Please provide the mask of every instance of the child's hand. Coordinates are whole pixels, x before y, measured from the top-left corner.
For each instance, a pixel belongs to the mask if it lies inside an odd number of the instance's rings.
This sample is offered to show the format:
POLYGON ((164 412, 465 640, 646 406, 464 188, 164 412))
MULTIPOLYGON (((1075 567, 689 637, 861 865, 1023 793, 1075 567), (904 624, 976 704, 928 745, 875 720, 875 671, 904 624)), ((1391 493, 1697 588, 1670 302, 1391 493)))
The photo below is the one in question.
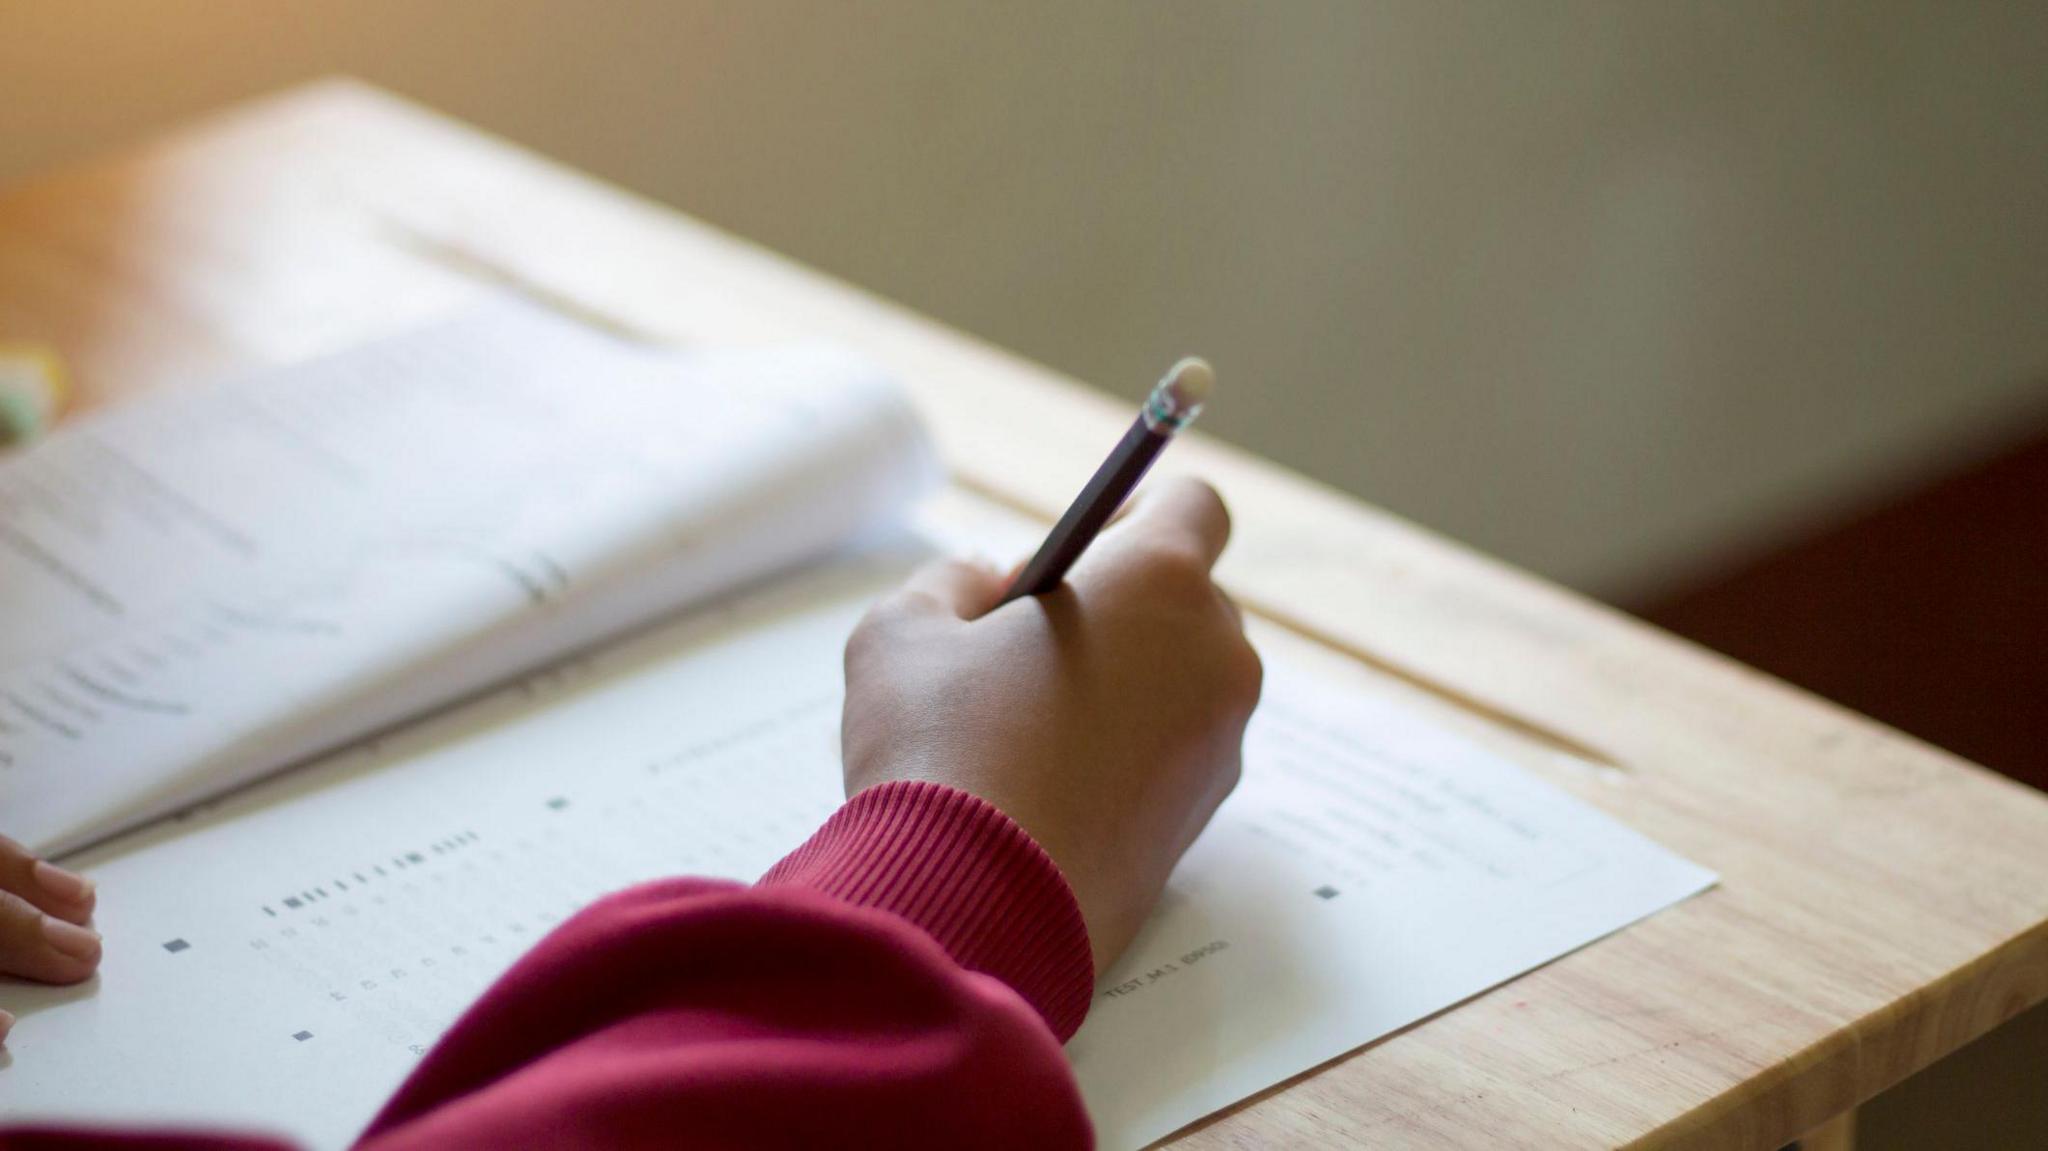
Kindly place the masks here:
MULTIPOLYGON (((0 973, 53 983, 74 983, 90 977, 101 960, 100 936, 87 926, 96 903, 92 884, 84 878, 41 860, 12 839, 0 837, 0 973)), ((13 1018, 0 1011, 0 1041, 13 1018)))
POLYGON ((847 794, 894 779, 921 779, 964 789, 994 804, 1028 831, 1058 864, 1078 899, 1100 972, 1124 950, 1158 898, 1170 871, 1238 780, 1243 730, 1258 698, 1262 672, 1236 611, 1208 574, 1229 535, 1228 515, 1214 491, 1203 483, 1167 483, 1140 496, 1128 515, 1105 531, 1056 592, 992 609, 1009 582, 1000 573, 955 561, 928 566, 871 611, 848 643, 843 745, 847 794))

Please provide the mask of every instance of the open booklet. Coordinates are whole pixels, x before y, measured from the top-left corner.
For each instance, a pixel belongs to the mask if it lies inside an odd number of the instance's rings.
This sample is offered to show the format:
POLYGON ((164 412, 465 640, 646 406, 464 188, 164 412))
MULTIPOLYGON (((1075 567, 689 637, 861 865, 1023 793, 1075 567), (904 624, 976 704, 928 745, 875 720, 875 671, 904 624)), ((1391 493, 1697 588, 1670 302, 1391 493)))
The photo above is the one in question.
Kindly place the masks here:
MULTIPOLYGON (((769 548, 759 529, 717 523, 758 569, 843 539, 837 554, 608 645, 559 660, 475 699, 94 847, 71 861, 97 879, 106 956, 96 981, 64 989, 0 980, 0 1006, 20 1016, 0 1066, 0 1120, 195 1124, 287 1133, 316 1148, 344 1146, 466 1005, 542 934, 599 895, 645 879, 684 873, 751 880, 804 839, 839 804, 840 649, 863 608, 916 564, 939 552, 1025 553, 1036 529, 958 494, 924 502, 894 526, 861 532, 928 467, 892 402, 854 398, 816 418, 805 450, 900 453, 906 458, 828 472, 869 490, 835 494, 831 526, 761 493, 716 506, 777 516, 805 537, 769 548)), ((1632 923, 1711 884, 1712 876, 1476 742, 1450 707, 1302 639, 1252 622, 1268 671, 1266 694, 1248 730, 1243 781, 1177 870, 1155 915, 1122 960, 1099 981, 1089 1021, 1067 1047, 1104 1148, 1128 1151, 1632 923)), ((770 449, 730 457, 769 469, 770 449)), ((762 390, 752 402, 797 404, 783 392, 762 390)), ((721 582, 701 576, 682 582, 694 594, 721 582)))
POLYGON ((875 369, 822 348, 681 355, 624 344, 535 307, 505 299, 453 320, 244 381, 158 397, 82 419, 0 466, 0 831, 58 853, 174 810, 555 659, 667 612, 823 554, 899 515, 936 474, 931 454, 903 397, 875 369))

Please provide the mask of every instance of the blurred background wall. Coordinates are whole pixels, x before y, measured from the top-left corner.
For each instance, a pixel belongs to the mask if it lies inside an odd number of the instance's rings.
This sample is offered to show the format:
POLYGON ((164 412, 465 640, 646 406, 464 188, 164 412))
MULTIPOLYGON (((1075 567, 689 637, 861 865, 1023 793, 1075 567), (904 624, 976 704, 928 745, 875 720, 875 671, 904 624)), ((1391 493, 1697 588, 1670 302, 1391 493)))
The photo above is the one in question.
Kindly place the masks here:
MULTIPOLYGON (((2048 436, 2048 3, 1854 3, 1156 3, 690 3, 656 0, 0 0, 0 181, 123 143, 222 104, 328 72, 351 72, 767 244, 1104 387, 1134 396, 1184 350, 1214 358, 1228 389, 1204 427, 1503 557, 1601 595, 1996 766, 2048 762, 2024 723, 2048 724, 2040 635, 2048 635, 2048 449, 1973 482, 1990 497, 1923 499, 1889 520, 1863 513, 1935 476, 2048 436), (1787 542, 1826 538, 1818 568, 1787 542)), ((2036 1011, 1864 1110, 1866 1148, 2048 1146, 2047 1009, 2036 1011)))
POLYGON ((321 73, 348 70, 777 248, 1105 387, 1136 395, 1177 354, 1198 349, 1219 363, 1228 388, 1209 429, 1532 569, 1625 603, 2048 417, 2048 4, 2008 4, 1240 3, 678 3, 671 0, 43 0, 0 0, 0 179, 95 151, 219 104, 321 73))

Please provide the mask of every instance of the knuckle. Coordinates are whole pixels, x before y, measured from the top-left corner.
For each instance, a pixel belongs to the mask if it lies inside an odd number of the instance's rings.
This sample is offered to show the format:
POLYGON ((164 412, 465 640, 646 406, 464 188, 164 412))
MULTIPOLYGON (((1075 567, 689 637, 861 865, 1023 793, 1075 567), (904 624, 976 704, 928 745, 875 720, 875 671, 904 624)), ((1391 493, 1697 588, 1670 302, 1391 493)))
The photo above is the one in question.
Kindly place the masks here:
POLYGON ((75 956, 59 952, 46 942, 42 928, 43 913, 30 902, 10 893, 0 893, 0 972, 47 983, 70 984, 89 978, 99 964, 99 950, 96 946, 89 955, 75 956))
POLYGON ((1228 664, 1231 680, 1233 699, 1242 704, 1247 713, 1255 707, 1263 691, 1264 669, 1263 661, 1254 647, 1240 636, 1228 664))
POLYGON ((893 611, 898 617, 930 617, 936 615, 950 613, 951 605, 941 593, 926 587, 908 587, 897 592, 890 598, 893 611))
POLYGON ((906 586, 893 591, 877 600, 865 614, 858 629, 879 637, 899 629, 922 614, 929 598, 926 594, 906 586))
POLYGON ((845 646, 844 661, 847 668, 851 670, 871 659, 885 642, 894 625, 892 614, 885 600, 874 605, 866 612, 850 634, 845 646))
POLYGON ((1219 757, 1209 781, 1213 803, 1218 807, 1234 792, 1241 781, 1243 772, 1243 760, 1241 749, 1232 749, 1231 753, 1219 757))
POLYGON ((29 871, 37 861, 37 856, 12 839, 0 835, 0 884, 26 880, 29 871))
POLYGON ((885 658, 915 636, 926 634, 942 618, 951 618, 949 614, 934 613, 934 605, 944 606, 944 600, 929 591, 906 587, 890 593, 871 605, 849 635, 844 650, 844 665, 849 672, 885 658))
POLYGON ((42 912, 25 898, 12 892, 0 891, 0 948, 24 946, 40 939, 42 912))
POLYGON ((1148 543, 1139 556, 1139 573, 1148 593, 1175 607, 1183 608, 1208 603, 1216 597, 1204 557, 1193 546, 1178 540, 1162 540, 1148 543))

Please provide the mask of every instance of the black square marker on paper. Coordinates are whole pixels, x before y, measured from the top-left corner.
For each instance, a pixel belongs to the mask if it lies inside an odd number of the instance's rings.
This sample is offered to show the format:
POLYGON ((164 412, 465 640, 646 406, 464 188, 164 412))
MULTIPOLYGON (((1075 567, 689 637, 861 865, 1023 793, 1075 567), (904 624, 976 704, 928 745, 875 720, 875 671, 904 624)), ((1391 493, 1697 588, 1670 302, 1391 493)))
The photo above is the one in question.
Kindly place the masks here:
POLYGON ((174 954, 189 949, 191 945, 184 938, 175 938, 162 944, 163 949, 167 952, 174 954))
POLYGON ((304 1030, 293 1033, 292 1038, 297 1041, 302 1042, 309 1040, 314 1036, 312 1032, 304 1030))
POLYGON ((1335 898, 1340 894, 1339 890, 1331 886, 1325 885, 1315 889, 1313 893, 1319 898, 1325 900, 1330 900, 1335 898))
POLYGON ((565 797, 557 796, 546 801, 546 805, 550 810, 560 811, 565 809, 569 804, 569 800, 565 797))

